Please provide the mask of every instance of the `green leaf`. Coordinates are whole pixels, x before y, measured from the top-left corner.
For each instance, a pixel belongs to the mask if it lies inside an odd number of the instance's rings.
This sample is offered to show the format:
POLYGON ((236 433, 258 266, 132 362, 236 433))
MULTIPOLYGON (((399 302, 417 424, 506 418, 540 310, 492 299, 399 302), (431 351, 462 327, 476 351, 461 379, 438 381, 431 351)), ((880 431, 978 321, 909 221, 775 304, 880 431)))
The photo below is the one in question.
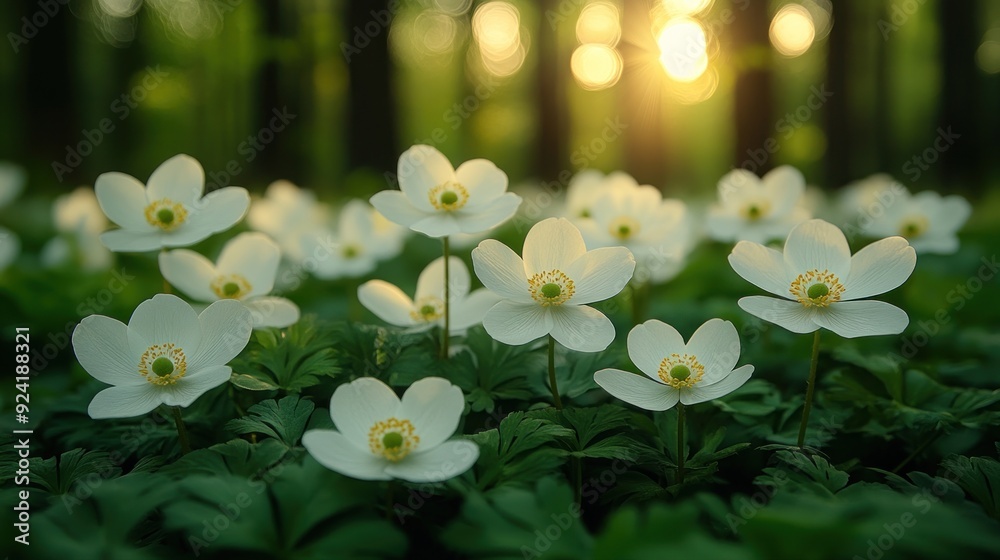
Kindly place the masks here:
POLYGON ((503 419, 497 428, 472 435, 471 439, 480 446, 480 457, 476 464, 477 481, 480 489, 503 484, 532 482, 560 467, 565 461, 566 451, 555 446, 559 438, 573 437, 573 431, 547 420, 527 417, 524 412, 514 412, 503 419))
POLYGON ((121 468, 112 461, 107 452, 87 451, 80 449, 75 449, 47 459, 32 458, 30 469, 33 481, 50 493, 56 495, 65 494, 71 490, 77 482, 93 475, 97 475, 100 480, 116 477, 121 474, 121 468))
POLYGON ((159 473, 181 478, 197 474, 211 475, 229 473, 245 477, 260 477, 289 453, 289 448, 278 439, 266 439, 254 445, 242 439, 235 439, 228 442, 214 445, 208 448, 192 451, 172 464, 160 469, 159 473))
POLYGON ((277 385, 269 381, 246 374, 232 373, 230 382, 240 388, 252 391, 261 391, 276 390, 280 388, 277 385))
POLYGON ((322 378, 335 375, 340 371, 336 358, 334 328, 328 325, 318 323, 314 317, 307 316, 288 328, 280 331, 268 329, 257 330, 248 347, 233 363, 234 374, 230 380, 239 387, 256 391, 277 388, 293 393, 318 384, 322 378))
POLYGON ((295 395, 289 395, 278 401, 272 399, 263 401, 252 406, 247 410, 248 416, 231 420, 226 424, 225 428, 239 434, 260 433, 278 439, 290 448, 297 444, 315 407, 313 401, 302 399, 295 395))
POLYGON ((831 495, 845 487, 849 478, 848 474, 835 468, 825 459, 818 455, 807 455, 799 451, 784 450, 775 452, 774 456, 781 464, 763 469, 765 474, 758 476, 755 480, 756 484, 764 486, 783 486, 790 480, 812 488, 822 494, 831 495))
POLYGON ((953 456, 945 459, 942 464, 949 479, 953 480, 981 505, 987 514, 1000 521, 1000 462, 994 459, 986 457, 975 457, 953 456))

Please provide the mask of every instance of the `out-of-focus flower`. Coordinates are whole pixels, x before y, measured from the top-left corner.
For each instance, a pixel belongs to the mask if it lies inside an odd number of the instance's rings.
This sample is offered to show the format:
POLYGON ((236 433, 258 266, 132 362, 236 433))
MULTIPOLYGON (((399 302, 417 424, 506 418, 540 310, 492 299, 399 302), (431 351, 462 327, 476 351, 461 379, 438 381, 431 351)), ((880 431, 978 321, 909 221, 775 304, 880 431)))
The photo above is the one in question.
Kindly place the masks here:
POLYGON ((352 278, 365 276, 375 269, 379 261, 392 258, 399 254, 403 245, 403 237, 398 226, 391 224, 365 201, 355 199, 348 201, 340 211, 334 232, 324 227, 300 234, 301 254, 314 256, 316 262, 313 271, 316 277, 327 280, 345 277, 352 278))
POLYGON ((886 205, 884 211, 864 222, 862 230, 867 236, 875 238, 897 235, 906 238, 917 253, 953 254, 959 249, 958 231, 965 223, 971 215, 972 207, 966 199, 957 195, 942 196, 934 191, 925 191, 912 195, 906 189, 896 193, 892 202, 886 205))
POLYGON ((300 254, 302 249, 301 238, 303 234, 321 229, 329 222, 332 213, 328 205, 318 201, 313 192, 298 187, 289 181, 281 180, 272 183, 267 187, 264 197, 253 201, 247 217, 247 223, 253 229, 267 234, 278 243, 285 258, 298 263, 305 255, 300 254))
MULTIPOLYGON (((22 191, 26 181, 26 174, 23 168, 12 163, 6 162, 0 162, 0 208, 4 208, 17 198, 22 191)), ((15 233, 4 227, 0 227, 0 271, 4 270, 18 258, 21 247, 20 240, 15 233)))
POLYGON ((751 172, 743 169, 734 169, 719 180, 718 187, 719 202, 709 209, 707 223, 708 235, 713 239, 725 242, 744 240, 760 243, 785 237, 794 226, 808 219, 810 215, 801 202, 805 187, 804 178, 798 170, 789 166, 779 166, 760 178, 751 172))
POLYGON ((106 270, 112 263, 112 254, 100 241, 100 234, 107 229, 108 221, 101 209, 94 191, 87 187, 79 187, 70 193, 57 197, 53 205, 53 224, 59 235, 48 242, 42 249, 41 260, 47 266, 54 267, 72 263, 85 270, 91 271, 106 270))

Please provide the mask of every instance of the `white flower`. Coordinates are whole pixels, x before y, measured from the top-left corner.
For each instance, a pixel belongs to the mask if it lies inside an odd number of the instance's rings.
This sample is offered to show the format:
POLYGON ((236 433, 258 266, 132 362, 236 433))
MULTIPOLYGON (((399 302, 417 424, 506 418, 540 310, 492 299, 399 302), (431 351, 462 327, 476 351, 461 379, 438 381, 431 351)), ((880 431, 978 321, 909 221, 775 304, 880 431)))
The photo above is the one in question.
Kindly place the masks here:
POLYGON ((116 172, 104 173, 97 178, 95 189, 100 206, 109 219, 122 228, 102 233, 101 240, 111 250, 117 252, 143 252, 168 247, 188 246, 205 239, 211 235, 228 229, 241 220, 246 213, 250 203, 248 191, 240 187, 225 187, 211 192, 203 197, 205 183, 203 167, 190 156, 181 154, 173 157, 162 164, 152 173, 146 186, 132 176, 116 172))
POLYGON ((483 324, 488 333, 495 339, 506 344, 520 345, 550 334, 560 344, 574 350, 592 352, 604 350, 614 340, 615 330, 609 319, 599 311, 586 305, 613 297, 625 287, 631 278, 635 267, 635 259, 625 247, 611 247, 588 251, 579 230, 566 219, 549 218, 531 227, 524 242, 523 259, 506 246, 496 240, 485 240, 471 253, 476 273, 485 286, 503 299, 486 313, 483 324))
POLYGON ((574 221, 580 218, 588 218, 592 216, 597 199, 613 186, 624 173, 616 172, 605 176, 598 170, 588 169, 579 172, 571 178, 567 187, 565 216, 574 221))
POLYGON ((247 218, 248 225, 253 229, 265 233, 278 242, 284 257, 298 263, 305 255, 299 254, 302 248, 301 241, 302 234, 321 229, 329 222, 331 214, 329 206, 316 200, 315 193, 300 188, 288 181, 281 180, 270 183, 265 192, 265 197, 254 201, 250 208, 247 218))
POLYGON ((868 236, 877 238, 896 235, 906 238, 917 253, 953 254, 960 247, 957 232, 971 216, 972 208, 968 201, 961 196, 953 195, 943 197, 934 191, 925 191, 912 195, 904 188, 900 187, 892 201, 884 207, 884 211, 872 216, 870 220, 864 222, 862 231, 868 236))
POLYGON ((735 169, 721 178, 718 184, 719 202, 708 209, 707 231, 711 238, 720 241, 733 241, 744 240, 761 243, 786 236, 794 226, 808 219, 810 215, 801 202, 805 187, 804 178, 798 170, 789 166, 779 166, 760 178, 746 169, 735 169))
MULTIPOLYGON (((23 168, 9 162, 0 162, 0 209, 7 206, 22 193, 26 179, 26 174, 23 168)), ((0 227, 0 271, 4 270, 15 261, 20 253, 21 245, 18 236, 8 229, 0 227)))
POLYGON ((86 187, 79 187, 70 193, 58 196, 53 204, 53 221, 55 229, 60 235, 50 240, 43 248, 40 257, 45 266, 59 266, 75 260, 82 269, 92 271, 108 269, 112 261, 112 254, 100 241, 100 234, 107 229, 108 221, 101 209, 94 191, 86 187))
POLYGON ((508 177, 490 161, 483 159, 469 160, 455 170, 445 156, 433 147, 417 144, 402 154, 399 160, 397 174, 400 190, 385 190, 371 197, 371 204, 389 220, 431 237, 443 237, 461 233, 478 233, 497 226, 513 216, 522 199, 518 196, 507 192, 508 177))
POLYGON ((693 237, 692 225, 686 205, 678 200, 664 199, 660 190, 648 185, 639 185, 629 174, 618 172, 608 176, 602 193, 594 198, 587 217, 579 218, 573 222, 579 227, 588 248, 624 246, 632 252, 637 262, 635 279, 640 282, 650 281, 657 283, 668 280, 680 272, 688 253, 693 246, 693 237))
POLYGON ((836 207, 841 219, 844 223, 857 222, 863 223, 876 214, 880 214, 884 211, 884 207, 892 203, 898 193, 906 189, 888 174, 878 173, 853 182, 845 186, 837 193, 836 202, 836 207))
POLYGON ((302 444, 320 464, 343 475, 362 480, 383 480, 400 479, 412 482, 440 482, 462 474, 478 460, 479 448, 474 442, 461 439, 449 440, 458 427, 465 403, 462 391, 447 380, 437 377, 424 378, 412 384, 400 399, 389 386, 375 378, 363 377, 337 388, 330 401, 330 413, 337 430, 310 430, 303 435, 302 444))
POLYGON ((782 252, 749 242, 739 242, 729 256, 729 263, 740 276, 757 286, 784 299, 761 296, 750 296, 739 299, 740 307, 751 314, 796 333, 808 333, 823 327, 845 338, 901 333, 909 322, 905 311, 885 302, 869 300, 855 301, 892 290, 902 284, 914 269, 916 258, 913 248, 902 237, 890 237, 870 244, 852 256, 844 234, 830 223, 814 219, 797 226, 789 235, 782 252))
POLYGON ((213 263, 199 253, 185 249, 161 252, 159 256, 160 269, 164 279, 179 290, 196 301, 207 302, 229 299, 240 301, 251 311, 255 327, 286 327, 298 321, 300 315, 299 308, 287 298, 267 296, 273 288, 280 258, 280 250, 277 244, 263 233, 242 233, 229 241, 221 251, 217 263, 213 263))
POLYGON ((301 252, 306 255, 319 255, 313 272, 316 277, 329 280, 344 277, 362 277, 373 271, 379 261, 396 257, 402 249, 403 239, 398 231, 403 228, 386 223, 385 219, 365 201, 355 199, 347 202, 340 212, 335 232, 323 228, 300 234, 301 252))
POLYGON ((734 370, 740 355, 740 339, 732 322, 712 318, 697 329, 686 344, 676 329, 660 321, 652 320, 636 326, 629 333, 627 345, 630 359, 645 376, 610 368, 597 371, 593 377, 599 385, 615 397, 646 410, 661 411, 671 408, 679 401, 685 405, 697 404, 726 395, 742 386, 750 377, 754 369, 753 365, 744 365, 734 370))
POLYGON ((174 295, 159 294, 140 304, 133 313, 127 325, 106 316, 92 315, 84 318, 74 331, 72 339, 74 350, 81 365, 93 378, 114 386, 97 393, 87 411, 92 418, 124 418, 145 414, 161 404, 186 407, 207 391, 229 381, 232 369, 226 365, 242 351, 250 339, 252 318, 249 311, 236 301, 222 301, 214 303, 198 315, 190 305, 174 295))
MULTIPOLYGON (((420 274, 413 300, 396 286, 381 280, 370 280, 358 288, 358 298, 362 305, 385 322, 402 327, 413 327, 419 330, 426 329, 436 325, 444 327, 444 258, 440 257, 429 264, 420 274)), ((471 326, 481 323, 487 311, 499 301, 499 296, 484 288, 470 292, 470 277, 468 269, 461 259, 453 256, 450 260, 450 330, 453 335, 463 333, 471 326)))

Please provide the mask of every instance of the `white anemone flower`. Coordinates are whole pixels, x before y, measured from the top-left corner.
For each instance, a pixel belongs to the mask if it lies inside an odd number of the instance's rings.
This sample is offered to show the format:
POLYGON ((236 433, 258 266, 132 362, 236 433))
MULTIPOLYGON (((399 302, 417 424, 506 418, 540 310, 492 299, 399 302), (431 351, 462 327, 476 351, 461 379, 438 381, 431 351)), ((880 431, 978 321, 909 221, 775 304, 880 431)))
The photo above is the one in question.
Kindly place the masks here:
POLYGON ((779 297, 751 296, 739 299, 740 307, 751 314, 795 333, 811 333, 822 327, 846 338, 901 333, 909 322, 904 311, 888 303, 864 299, 897 288, 909 277, 915 266, 916 255, 905 239, 897 236, 880 240, 865 247, 852 256, 846 238, 840 229, 826 221, 814 219, 797 226, 789 235, 782 252, 751 242, 738 242, 728 258, 734 270, 746 280, 779 297))
POLYGON ((385 480, 400 479, 415 483, 440 482, 458 476, 473 466, 479 455, 479 448, 474 442, 463 439, 448 440, 457 430, 465 405, 463 392, 444 378, 428 377, 413 383, 400 399, 389 386, 375 378, 363 377, 337 388, 330 401, 330 414, 337 430, 310 430, 303 435, 302 444, 314 459, 327 468, 349 477, 364 480, 385 480))
POLYGON ((86 187, 79 187, 70 193, 58 196, 53 204, 53 221, 55 229, 60 235, 50 240, 43 248, 40 256, 43 263, 49 266, 59 266, 75 260, 82 269, 91 271, 106 270, 112 264, 112 254, 100 241, 100 234, 107 229, 108 221, 101 209, 93 189, 86 187))
POLYGON ((355 199, 347 202, 340 212, 335 231, 323 228, 301 234, 300 241, 304 255, 318 255, 313 273, 319 278, 328 280, 346 277, 351 278, 362 277, 374 271, 379 261, 393 258, 401 252, 403 239, 396 228, 389 227, 381 215, 365 201, 355 199))
POLYGON ((246 213, 250 202, 248 191, 241 187, 224 187, 204 195, 205 177, 202 165, 192 157, 182 154, 168 159, 153 172, 145 186, 137 179, 126 174, 115 172, 104 173, 97 178, 95 188, 100 206, 109 219, 121 227, 101 234, 101 240, 112 252, 143 252, 168 247, 188 246, 203 240, 211 235, 228 229, 240 221, 246 213))
POLYGON ((635 281, 659 283, 673 278, 682 268, 687 255, 693 246, 693 234, 690 216, 686 205, 680 200, 664 199, 660 191, 649 185, 639 185, 629 174, 618 172, 608 176, 603 193, 595 198, 587 218, 575 220, 589 248, 624 246, 632 252, 637 262, 635 281))
POLYGON ((627 285, 635 269, 635 261, 630 251, 623 247, 609 247, 588 251, 580 231, 565 218, 548 218, 531 227, 524 242, 523 259, 506 246, 496 240, 485 240, 471 253, 476 273, 485 286, 502 298, 485 316, 483 324, 488 333, 495 339, 506 344, 519 345, 549 335, 565 347, 578 351, 593 352, 604 350, 614 339, 615 331, 611 321, 601 312, 587 305, 613 297, 627 285))
POLYGON ((891 205, 897 194, 906 189, 891 176, 884 173, 878 173, 850 183, 845 186, 837 192, 835 206, 843 223, 863 224, 877 214, 881 215, 887 205, 891 205))
MULTIPOLYGON (((19 196, 23 189, 26 181, 26 174, 23 168, 12 163, 0 162, 0 208, 4 208, 19 196)), ((19 237, 13 232, 0 226, 0 271, 4 270, 17 259, 20 253, 21 245, 19 237)))
POLYGON ((273 288, 280 260, 280 250, 277 244, 266 235, 258 232, 240 234, 229 241, 223 248, 216 263, 191 250, 183 249, 162 252, 159 257, 160 270, 165 280, 189 297, 200 302, 211 302, 226 299, 238 300, 250 310, 256 327, 286 327, 297 322, 300 316, 299 308, 287 298, 268 296, 273 288))
POLYGON ((750 364, 734 369, 740 356, 740 341, 736 329, 731 322, 716 318, 708 321, 697 329, 686 344, 675 328, 660 321, 651 320, 636 326, 629 332, 627 345, 630 359, 644 375, 638 375, 618 369, 608 368, 595 373, 594 380, 611 395, 645 410, 658 411, 668 410, 679 402, 685 405, 695 404, 722 397, 741 387, 750 377, 755 368, 750 364))
POLYGON ((789 166, 779 166, 760 178, 753 173, 744 169, 734 169, 720 179, 718 186, 719 202, 710 207, 707 219, 707 233, 713 239, 725 242, 744 240, 760 243, 785 237, 794 226, 810 218, 810 214, 802 203, 805 186, 805 179, 798 170, 789 166))
POLYGON ((294 262, 299 262, 305 255, 300 255, 302 234, 321 229, 330 221, 331 211, 328 205, 317 200, 313 192, 299 187, 288 181, 280 180, 272 183, 267 187, 264 197, 254 200, 247 215, 247 223, 253 229, 267 234, 278 243, 282 250, 282 256, 294 262))
POLYGON ((580 219, 592 217, 597 199, 607 191, 615 181, 616 173, 606 176, 597 170, 587 169, 579 172, 570 179, 567 189, 564 215, 575 223, 580 219))
POLYGON ((942 196, 934 191, 925 191, 912 195, 902 187, 895 195, 893 201, 885 206, 885 210, 865 223, 862 230, 867 236, 877 238, 896 235, 906 238, 917 253, 954 254, 959 248, 958 231, 970 217, 972 210, 970 203, 963 197, 956 195, 942 196))
POLYGON ((521 203, 521 197, 507 191, 508 181, 506 174, 485 158, 466 161, 455 170, 446 157, 435 148, 425 145, 415 145, 401 155, 398 164, 397 174, 400 190, 388 190, 377 193, 371 198, 371 202, 379 212, 391 221, 433 238, 444 237, 460 233, 476 234, 495 227, 511 218, 521 203))
POLYGON ((91 418, 126 418, 148 413, 160 405, 187 407, 205 392, 227 382, 231 375, 231 368, 226 365, 246 347, 251 333, 252 318, 250 313, 243 305, 230 300, 213 303, 199 315, 190 305, 174 295, 159 294, 140 304, 133 313, 127 325, 106 316, 92 315, 84 318, 74 331, 72 341, 76 356, 83 368, 97 380, 114 386, 97 393, 87 410, 91 418))
MULTIPOLYGON (((440 257, 429 264, 419 275, 415 293, 412 299, 396 286, 382 280, 370 280, 358 288, 358 298, 361 304, 385 322, 397 326, 423 330, 444 324, 444 257, 440 257)), ((451 306, 450 330, 452 334, 461 334, 474 325, 481 323, 487 311, 499 301, 499 296, 484 288, 470 292, 470 274, 464 262, 459 257, 450 257, 450 289, 449 294, 451 306)))

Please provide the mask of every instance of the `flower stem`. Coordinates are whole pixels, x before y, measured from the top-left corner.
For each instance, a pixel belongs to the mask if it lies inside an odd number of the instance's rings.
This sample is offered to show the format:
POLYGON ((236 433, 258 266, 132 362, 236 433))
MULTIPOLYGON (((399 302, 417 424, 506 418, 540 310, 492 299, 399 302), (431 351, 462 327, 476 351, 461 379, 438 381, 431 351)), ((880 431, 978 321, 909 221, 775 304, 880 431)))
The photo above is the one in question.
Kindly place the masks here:
MULTIPOLYGON (((164 276, 163 278, 163 289, 162 293, 167 294, 171 294, 172 292, 170 284, 164 276)), ((166 249, 161 249, 161 255, 166 254, 166 249)), ((162 276, 162 270, 161 273, 162 276)))
POLYGON ((190 444, 186 427, 183 421, 179 407, 172 407, 173 415, 178 435, 182 455, 185 455, 191 451, 190 444))
POLYGON ((677 483, 683 485, 685 473, 685 458, 686 454, 684 450, 685 418, 685 407, 683 403, 678 402, 677 409, 678 413, 677 426, 677 455, 678 459, 677 466, 677 483))
POLYGON ((450 250, 449 239, 446 235, 443 239, 444 273, 444 300, 443 304, 444 310, 444 326, 442 334, 441 351, 441 359, 447 359, 449 354, 450 322, 450 250))
POLYGON ((901 462, 892 470, 892 473, 897 473, 938 439, 944 433, 940 431, 934 433, 915 449, 901 462))
POLYGON ((394 480, 387 481, 386 504, 386 508, 385 515, 387 521, 392 522, 393 518, 394 508, 394 480))
POLYGON ((578 457, 573 457, 572 462, 574 473, 574 495, 576 505, 581 505, 582 497, 582 458, 578 457))
POLYGON ((807 429, 809 416, 811 411, 813 398, 815 389, 819 350, 820 335, 820 331, 818 328, 814 334, 809 376, 808 381, 804 407, 799 431, 797 444, 799 448, 803 448, 807 429))
POLYGON ((554 362, 555 348, 555 342, 553 337, 549 334, 548 339, 548 371, 550 388, 552 393, 554 404, 557 410, 562 410, 563 406, 557 385, 554 362))

